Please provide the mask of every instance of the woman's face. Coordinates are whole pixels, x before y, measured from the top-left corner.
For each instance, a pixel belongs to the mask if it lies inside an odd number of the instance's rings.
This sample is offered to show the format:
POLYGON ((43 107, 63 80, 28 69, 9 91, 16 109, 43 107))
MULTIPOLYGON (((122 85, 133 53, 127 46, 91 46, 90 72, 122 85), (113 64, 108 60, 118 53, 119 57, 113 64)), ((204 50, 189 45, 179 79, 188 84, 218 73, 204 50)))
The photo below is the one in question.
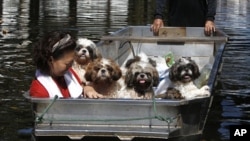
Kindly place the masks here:
POLYGON ((51 68, 52 74, 54 77, 63 76, 66 72, 72 65, 74 60, 75 55, 75 51, 73 50, 74 51, 69 51, 64 53, 64 55, 60 58, 56 60, 52 57, 52 61, 51 64, 52 62, 51 68))

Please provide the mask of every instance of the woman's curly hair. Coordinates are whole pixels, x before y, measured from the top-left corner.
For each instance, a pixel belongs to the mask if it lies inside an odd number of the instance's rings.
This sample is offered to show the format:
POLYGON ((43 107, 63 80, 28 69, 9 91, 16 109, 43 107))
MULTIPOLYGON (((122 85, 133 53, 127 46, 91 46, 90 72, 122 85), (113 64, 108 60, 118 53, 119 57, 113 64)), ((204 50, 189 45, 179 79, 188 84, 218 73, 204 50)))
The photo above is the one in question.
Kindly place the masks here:
POLYGON ((60 59, 64 54, 65 52, 74 50, 76 46, 76 42, 75 39, 72 38, 69 33, 61 31, 54 31, 48 33, 35 44, 34 43, 33 54, 33 61, 35 65, 41 72, 41 73, 48 74, 49 76, 50 72, 51 72, 49 63, 50 63, 52 56, 56 61, 56 59, 60 59), (69 35, 70 39, 66 42, 63 44, 59 45, 60 47, 53 52, 52 51, 53 46, 66 36, 69 35))

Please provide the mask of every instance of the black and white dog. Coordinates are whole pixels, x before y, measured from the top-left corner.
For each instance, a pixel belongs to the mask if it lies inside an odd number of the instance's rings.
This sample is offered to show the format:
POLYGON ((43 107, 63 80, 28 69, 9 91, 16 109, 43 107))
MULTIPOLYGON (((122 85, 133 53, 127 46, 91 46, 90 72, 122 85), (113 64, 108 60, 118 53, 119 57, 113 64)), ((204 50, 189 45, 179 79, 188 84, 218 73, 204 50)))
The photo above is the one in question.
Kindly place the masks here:
POLYGON ((199 67, 198 66, 195 62, 194 60, 193 60, 189 57, 182 57, 175 63, 171 66, 169 74, 169 78, 171 81, 171 83, 167 90, 166 94, 166 98, 175 99, 182 99, 182 98, 186 99, 190 99, 198 97, 209 96, 210 96, 209 86, 206 85, 200 88, 200 89, 196 87, 193 81, 199 77, 200 75, 199 67))
POLYGON ((73 69, 77 74, 83 83, 86 83, 86 81, 84 77, 86 70, 87 65, 91 62, 98 58, 101 58, 101 55, 98 50, 94 42, 86 38, 80 38, 76 41, 77 45, 76 50, 75 49, 76 55, 76 57, 72 67, 73 69))

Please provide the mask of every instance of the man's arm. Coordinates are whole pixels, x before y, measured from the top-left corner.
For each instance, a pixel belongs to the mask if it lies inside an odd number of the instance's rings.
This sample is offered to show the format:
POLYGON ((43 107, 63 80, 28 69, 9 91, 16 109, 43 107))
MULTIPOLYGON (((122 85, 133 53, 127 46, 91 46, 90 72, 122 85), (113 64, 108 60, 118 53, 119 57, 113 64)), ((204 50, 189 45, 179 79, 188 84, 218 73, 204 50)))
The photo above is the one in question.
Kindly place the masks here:
POLYGON ((217 1, 215 0, 207 0, 207 12, 205 26, 205 31, 206 35, 211 35, 214 31, 215 33, 216 28, 215 30, 215 25, 214 23, 216 11, 217 1))
POLYGON ((216 13, 217 0, 207 0, 207 11, 206 20, 209 21, 207 20, 211 21, 214 21, 216 13))
POLYGON ((155 6, 155 10, 154 19, 163 19, 164 15, 162 14, 165 12, 163 12, 166 7, 166 4, 167 0, 156 0, 155 6))
POLYGON ((163 17, 165 16, 163 15, 164 11, 163 13, 165 6, 166 8, 166 1, 168 0, 156 0, 156 2, 155 11, 153 25, 152 23, 150 30, 151 28, 151 31, 155 34, 153 35, 158 35, 159 29, 159 28, 164 26, 163 17))

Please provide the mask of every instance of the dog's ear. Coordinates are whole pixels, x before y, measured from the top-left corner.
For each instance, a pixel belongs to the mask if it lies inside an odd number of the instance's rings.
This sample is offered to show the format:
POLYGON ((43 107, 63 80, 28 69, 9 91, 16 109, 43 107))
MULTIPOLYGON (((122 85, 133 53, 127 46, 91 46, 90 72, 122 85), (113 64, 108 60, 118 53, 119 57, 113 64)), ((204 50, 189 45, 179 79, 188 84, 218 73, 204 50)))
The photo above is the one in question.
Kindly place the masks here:
POLYGON ((130 59, 126 62, 125 67, 125 68, 129 68, 131 65, 132 64, 135 62, 139 62, 140 61, 140 57, 138 56, 136 56, 132 59, 130 59))
POLYGON ((173 64, 169 70, 169 79, 174 82, 178 80, 176 78, 178 74, 177 69, 178 66, 175 64, 177 63, 173 64))
POLYGON ((154 67, 156 67, 156 61, 155 61, 150 58, 148 58, 149 63, 154 67))
POLYGON ((88 46, 86 47, 89 52, 91 61, 93 61, 98 58, 96 49, 90 46, 88 46))
POLYGON ((112 78, 115 82, 116 81, 121 78, 122 74, 121 70, 119 66, 115 64, 111 65, 113 66, 113 73, 112 71, 113 75, 112 73, 112 78))
POLYGON ((86 81, 90 81, 91 83, 92 79, 92 76, 91 78, 92 74, 92 66, 93 65, 89 64, 86 69, 86 72, 84 76, 86 80, 86 81))
POLYGON ((132 86, 133 88, 133 77, 134 77, 131 69, 129 69, 126 73, 125 78, 125 82, 126 86, 131 88, 132 86))
POLYGON ((196 61, 190 60, 191 65, 192 64, 194 68, 193 72, 193 76, 194 78, 192 79, 197 79, 200 75, 199 67, 198 66, 195 62, 196 61))
POLYGON ((159 82, 159 74, 155 68, 153 71, 153 85, 154 87, 158 86, 159 82))

